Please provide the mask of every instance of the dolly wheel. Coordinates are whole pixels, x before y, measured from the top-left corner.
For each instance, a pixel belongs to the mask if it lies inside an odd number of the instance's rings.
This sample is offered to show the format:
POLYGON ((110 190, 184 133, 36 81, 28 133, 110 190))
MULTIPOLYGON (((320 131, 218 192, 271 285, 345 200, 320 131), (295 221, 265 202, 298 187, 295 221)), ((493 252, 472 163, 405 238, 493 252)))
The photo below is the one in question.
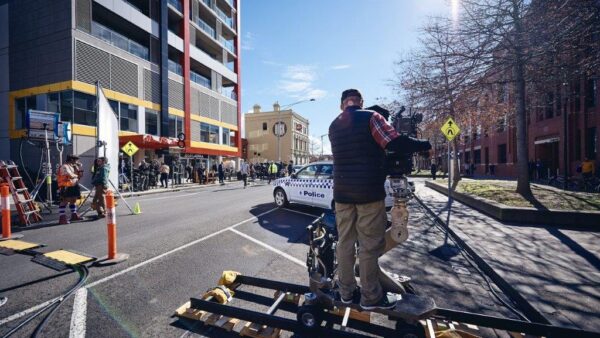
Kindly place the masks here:
POLYGON ((322 310, 316 306, 312 305, 303 305, 298 309, 297 318, 298 322, 305 328, 310 330, 314 330, 319 328, 323 320, 321 314, 322 310))
POLYGON ((425 328, 419 323, 415 324, 410 324, 400 321, 396 322, 396 331, 398 335, 395 337, 404 338, 426 338, 425 328))

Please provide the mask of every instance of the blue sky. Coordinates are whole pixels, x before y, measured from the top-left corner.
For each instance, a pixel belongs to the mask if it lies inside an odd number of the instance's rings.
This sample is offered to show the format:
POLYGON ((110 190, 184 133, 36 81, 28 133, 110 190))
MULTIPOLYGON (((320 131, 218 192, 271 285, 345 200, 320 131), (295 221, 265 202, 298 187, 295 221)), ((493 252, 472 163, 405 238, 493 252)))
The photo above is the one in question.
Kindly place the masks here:
MULTIPOLYGON (((387 83, 393 76, 393 63, 402 53, 417 45, 418 29, 431 15, 447 14, 450 10, 448 0, 241 0, 242 67, 242 112, 248 112, 256 102, 266 110, 272 110, 272 104, 276 101, 283 105, 314 97, 317 101, 298 104, 293 109, 310 120, 309 133, 317 139, 327 132, 330 122, 339 112, 339 100, 342 90, 349 88, 358 88, 363 94, 366 105, 374 104, 377 97, 394 98, 394 93, 387 83)), ((330 149, 326 143, 325 153, 330 149)))

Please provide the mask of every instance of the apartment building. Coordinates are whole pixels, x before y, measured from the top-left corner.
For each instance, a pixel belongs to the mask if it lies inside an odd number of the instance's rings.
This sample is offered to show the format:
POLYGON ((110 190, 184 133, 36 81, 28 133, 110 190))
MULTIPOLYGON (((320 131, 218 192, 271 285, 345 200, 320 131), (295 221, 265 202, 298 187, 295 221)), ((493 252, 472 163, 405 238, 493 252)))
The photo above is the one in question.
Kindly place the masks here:
POLYGON ((310 144, 309 137, 309 120, 290 109, 281 110, 280 104, 274 103, 272 111, 261 111, 260 105, 254 105, 252 113, 245 113, 245 132, 248 143, 248 148, 247 159, 253 163, 269 161, 284 162, 294 161, 295 164, 300 165, 309 163, 309 148, 310 144))
POLYGON ((0 159, 24 157, 25 167, 37 172, 39 153, 36 145, 24 141, 26 111, 33 109, 60 113, 61 119, 72 123, 73 142, 63 150, 65 154, 80 154, 85 162, 90 162, 95 153, 96 117, 96 94, 95 83, 99 82, 119 119, 121 145, 131 140, 141 149, 135 156, 136 163, 142 159, 163 158, 177 154, 178 157, 200 159, 208 166, 224 157, 239 158, 241 150, 240 120, 239 31, 240 23, 239 0, 0 0, 0 159), (185 148, 179 148, 175 139, 182 132, 185 136, 185 148))

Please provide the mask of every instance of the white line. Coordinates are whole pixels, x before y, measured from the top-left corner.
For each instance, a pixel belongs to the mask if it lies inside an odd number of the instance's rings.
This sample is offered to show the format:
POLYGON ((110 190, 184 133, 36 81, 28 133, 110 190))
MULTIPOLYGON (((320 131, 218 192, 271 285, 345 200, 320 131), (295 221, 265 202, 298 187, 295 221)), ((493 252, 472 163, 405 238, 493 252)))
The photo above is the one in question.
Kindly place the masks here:
MULTIPOLYGON (((96 281, 87 285, 86 288, 90 288, 96 286, 126 273, 137 269, 161 258, 189 247, 220 234, 226 231, 231 230, 238 226, 250 221, 254 220, 260 217, 277 210, 277 207, 247 219, 228 227, 198 239, 159 255, 142 262, 96 281)), ((0 320, 0 326, 12 321, 20 318, 30 313, 34 312, 56 300, 52 299, 48 301, 30 308, 23 311, 0 320)))
POLYGON ((86 332, 86 326, 87 304, 87 288, 83 287, 78 290, 75 295, 71 320, 69 338, 85 338, 86 332))
POLYGON ((56 300, 58 298, 55 298, 42 303, 25 310, 0 320, 0 326, 1 326, 7 323, 20 318, 28 314, 36 311, 48 305, 56 300))
POLYGON ((129 272, 137 269, 148 264, 171 254, 179 251, 211 238, 229 230, 232 230, 236 227, 242 224, 256 219, 267 214, 277 210, 277 207, 268 211, 262 213, 258 215, 247 219, 237 223, 229 227, 220 230, 188 243, 142 262, 120 271, 116 273, 103 278, 96 281, 86 286, 90 288, 103 283, 116 277, 129 272))
POLYGON ((283 257, 303 267, 306 267, 306 263, 286 253, 267 244, 254 238, 239 231, 234 229, 228 229, 235 233, 257 244, 262 246, 267 249, 273 252, 278 254, 283 257))
POLYGON ((299 211, 286 208, 283 208, 283 210, 284 210, 300 214, 307 216, 313 217, 316 218, 321 217, 318 215, 314 215, 312 214, 299 211))

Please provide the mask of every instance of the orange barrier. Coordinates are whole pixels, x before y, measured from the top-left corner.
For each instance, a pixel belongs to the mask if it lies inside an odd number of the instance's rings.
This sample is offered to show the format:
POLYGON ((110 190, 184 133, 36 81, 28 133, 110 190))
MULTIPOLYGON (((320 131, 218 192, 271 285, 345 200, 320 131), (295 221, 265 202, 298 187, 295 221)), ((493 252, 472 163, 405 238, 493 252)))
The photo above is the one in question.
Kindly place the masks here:
POLYGON ((107 214, 106 221, 107 219, 108 241, 108 259, 110 260, 115 259, 117 253, 116 232, 117 232, 116 225, 116 215, 114 195, 113 195, 112 191, 108 191, 106 195, 106 202, 107 214))
POLYGON ((9 186, 3 183, 0 188, 1 204, 2 209, 1 213, 2 217, 2 238, 7 239, 11 238, 11 221, 10 202, 9 197, 10 199, 10 193, 9 186))

